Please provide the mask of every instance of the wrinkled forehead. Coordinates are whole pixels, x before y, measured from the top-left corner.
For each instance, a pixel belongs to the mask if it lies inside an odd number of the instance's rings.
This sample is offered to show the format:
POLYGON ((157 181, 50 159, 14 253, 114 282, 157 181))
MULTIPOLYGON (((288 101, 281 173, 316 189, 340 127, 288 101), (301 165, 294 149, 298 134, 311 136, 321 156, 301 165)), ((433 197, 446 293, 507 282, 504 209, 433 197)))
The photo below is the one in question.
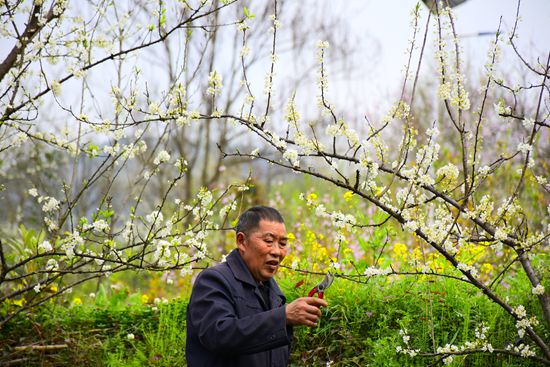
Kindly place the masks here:
POLYGON ((273 221, 265 220, 261 220, 256 227, 252 229, 251 233, 261 236, 268 236, 281 239, 287 239, 286 228, 284 223, 273 221))

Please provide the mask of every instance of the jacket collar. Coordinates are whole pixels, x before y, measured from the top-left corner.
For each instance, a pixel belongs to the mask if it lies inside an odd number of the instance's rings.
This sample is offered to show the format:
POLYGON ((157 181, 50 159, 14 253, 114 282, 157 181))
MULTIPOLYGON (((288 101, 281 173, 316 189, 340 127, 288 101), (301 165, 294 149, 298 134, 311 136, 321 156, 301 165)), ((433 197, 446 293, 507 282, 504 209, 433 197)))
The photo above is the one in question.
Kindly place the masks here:
MULTIPOLYGON (((258 287, 258 283, 256 282, 237 249, 235 249, 227 256, 226 261, 229 267, 233 273, 236 279, 242 282, 250 285, 254 287, 258 287)), ((268 285, 272 291, 271 295, 276 295, 285 298, 282 292, 273 278, 268 281, 267 287, 268 285)))

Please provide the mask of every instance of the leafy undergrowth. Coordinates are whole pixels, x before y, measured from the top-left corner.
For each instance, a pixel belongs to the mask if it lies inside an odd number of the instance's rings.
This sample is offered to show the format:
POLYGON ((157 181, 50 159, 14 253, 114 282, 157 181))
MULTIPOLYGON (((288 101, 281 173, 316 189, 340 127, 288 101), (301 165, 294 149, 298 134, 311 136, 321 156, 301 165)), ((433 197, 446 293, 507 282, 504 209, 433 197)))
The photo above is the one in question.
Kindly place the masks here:
POLYGON ((73 366, 77 365, 90 366, 168 366, 181 365, 184 358, 185 335, 184 331, 186 303, 176 300, 169 303, 160 301, 147 303, 141 294, 129 294, 125 289, 108 295, 103 291, 89 304, 80 304, 69 307, 53 304, 37 309, 35 313, 16 318, 5 327, 0 334, 0 343, 3 347, 0 357, 0 366, 5 364, 27 366, 73 366))
MULTIPOLYGON (((475 339, 475 331, 481 324, 481 319, 488 328, 487 339, 494 348, 502 348, 516 341, 517 333, 513 324, 499 308, 467 285, 443 278, 371 278, 365 285, 337 278, 325 295, 329 304, 318 327, 314 329, 296 328, 291 361, 291 366, 423 366, 444 364, 440 357, 422 356, 446 344, 462 345, 475 339), (408 341, 410 349, 419 349, 418 355, 413 357, 396 351, 398 346, 404 347, 403 330, 411 337, 408 341)), ((130 294, 124 290, 101 293, 88 303, 68 307, 52 304, 24 317, 16 318, 0 332, 0 343, 3 347, 0 365, 25 366, 185 366, 185 300, 151 300, 139 294, 130 294), (45 350, 44 345, 57 346, 57 349, 45 350)), ((488 353, 455 357, 452 366, 537 366, 536 362, 521 358, 488 353)), ((313 276, 308 277, 303 286, 294 286, 305 277, 295 273, 279 280, 290 301, 307 293, 308 288, 318 280, 313 276)))
MULTIPOLYGON (((329 304, 319 325, 315 330, 297 329, 292 356, 292 366, 415 366, 444 365, 442 358, 424 355, 435 351, 437 347, 452 344, 459 346, 476 340, 475 331, 483 323, 489 327, 486 337, 495 349, 517 343, 515 326, 499 307, 470 287, 447 279, 425 280, 371 278, 368 284, 357 284, 337 278, 325 296, 329 304), (398 346, 405 347, 401 331, 405 331, 409 337, 409 349, 418 350, 418 355, 413 357, 396 351, 398 346)), ((537 366, 537 362, 511 356, 488 353, 453 356, 452 366, 537 366)), ((292 298, 303 295, 300 289, 287 288, 287 294, 292 298)))

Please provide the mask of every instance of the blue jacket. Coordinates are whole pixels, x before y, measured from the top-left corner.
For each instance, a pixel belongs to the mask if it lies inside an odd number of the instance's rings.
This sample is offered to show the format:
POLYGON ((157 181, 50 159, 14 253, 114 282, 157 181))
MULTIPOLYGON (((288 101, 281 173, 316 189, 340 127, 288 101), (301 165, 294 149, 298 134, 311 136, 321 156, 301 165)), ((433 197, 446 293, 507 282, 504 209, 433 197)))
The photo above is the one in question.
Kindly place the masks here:
POLYGON ((226 262, 204 270, 200 273, 195 282, 187 310, 187 328, 186 355, 188 366, 193 367, 235 366, 258 367, 283 367, 288 365, 292 329, 286 325, 286 321, 284 304, 286 299, 273 278, 268 281, 270 305, 266 305, 259 288, 237 250, 233 250, 227 257, 226 262))

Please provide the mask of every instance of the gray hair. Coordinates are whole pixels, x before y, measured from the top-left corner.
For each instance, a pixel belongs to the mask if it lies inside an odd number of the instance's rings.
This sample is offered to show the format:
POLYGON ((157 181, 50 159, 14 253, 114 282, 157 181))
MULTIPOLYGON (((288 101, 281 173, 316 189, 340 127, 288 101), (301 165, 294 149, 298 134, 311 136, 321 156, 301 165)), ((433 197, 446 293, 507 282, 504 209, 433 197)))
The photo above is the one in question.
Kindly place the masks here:
POLYGON ((254 206, 242 213, 235 228, 236 233, 242 232, 248 234, 254 229, 258 227, 261 220, 265 220, 284 224, 284 220, 280 213, 275 209, 271 207, 265 206, 254 206))

